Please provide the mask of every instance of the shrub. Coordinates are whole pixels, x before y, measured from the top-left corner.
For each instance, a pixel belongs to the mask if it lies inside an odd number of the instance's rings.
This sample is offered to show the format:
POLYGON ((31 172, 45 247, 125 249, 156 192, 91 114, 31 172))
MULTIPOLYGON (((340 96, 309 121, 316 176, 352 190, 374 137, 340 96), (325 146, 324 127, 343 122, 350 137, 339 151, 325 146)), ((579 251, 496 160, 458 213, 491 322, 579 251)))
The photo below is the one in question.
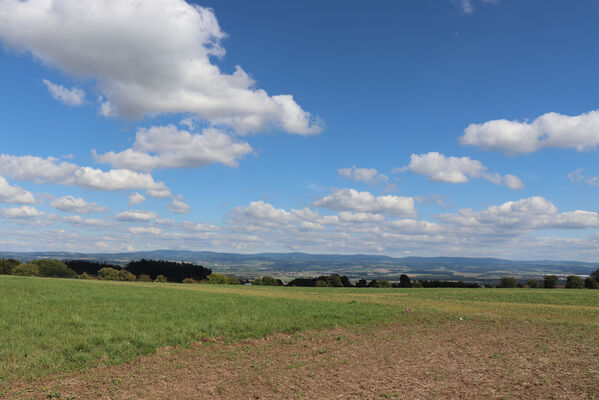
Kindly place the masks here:
POLYGON ((544 288, 556 288, 558 280, 558 277, 554 275, 545 275, 544 278, 544 288))
POLYGON ((181 282, 183 283, 190 284, 197 283, 197 281, 192 278, 186 278, 181 282))
POLYGON ((411 282, 411 287, 416 288, 423 288, 423 286, 422 282, 418 281, 415 281, 411 282))
POLYGON ((382 279, 380 280, 372 280, 368 285, 368 287, 384 288, 388 288, 392 287, 390 282, 388 280, 382 279))
POLYGON ((595 280, 597 282, 599 282, 599 269, 598 269, 592 273, 591 274, 591 278, 595 280))
POLYGON ((253 279, 255 280, 251 283, 255 285, 276 286, 282 286, 283 282, 279 279, 275 279, 274 277, 268 276, 264 276, 264 277, 253 279))
POLYGON ((64 263, 57 260, 44 259, 34 260, 31 264, 37 265, 39 271, 39 275, 45 277, 68 278, 73 278, 77 276, 76 272, 71 269, 64 263))
POLYGON ((587 277, 584 282, 587 289, 597 289, 599 288, 599 284, 597 281, 590 277, 587 277))
POLYGON ((107 280, 118 281, 119 279, 119 271, 116 269, 109 267, 103 267, 105 268, 101 268, 98 272, 98 275, 99 279, 103 280, 107 280))
POLYGON ((123 269, 119 271, 118 272, 118 280, 121 281, 128 281, 133 282, 137 280, 137 276, 128 271, 124 269, 123 269))
POLYGON ((329 286, 326 281, 322 280, 317 280, 315 283, 315 287, 327 287, 329 286))
POLYGON ((26 276, 39 276, 39 270, 37 265, 29 263, 30 264, 21 264, 14 268, 13 271, 13 275, 26 276))
POLYGON ((538 288, 539 285, 537 280, 533 279, 528 279, 527 282, 528 287, 531 288, 538 288))
POLYGON ((501 288, 513 288, 517 287, 517 282, 515 278, 511 277, 501 277, 499 285, 496 287, 501 288))
POLYGON ((141 282, 152 282, 150 275, 146 274, 140 274, 137 279, 141 282))
POLYGON ((361 279, 356 283, 356 287, 367 287, 368 285, 367 281, 365 279, 361 279))
POLYGON ((240 284, 240 283, 236 278, 222 274, 216 273, 212 273, 206 279, 202 281, 203 283, 216 284, 240 284))
POLYGON ((569 275, 567 278, 566 285, 565 287, 569 289, 583 289, 584 287, 584 280, 581 278, 575 275, 569 275))
POLYGON ((154 281, 154 282, 159 283, 166 283, 168 282, 167 278, 163 275, 158 275, 154 281))
POLYGON ((80 280, 81 279, 92 280, 96 279, 98 278, 85 272, 78 276, 80 280))
POLYGON ((0 275, 3 274, 8 275, 12 274, 14 268, 15 268, 21 264, 22 263, 18 260, 14 259, 0 259, 0 275))

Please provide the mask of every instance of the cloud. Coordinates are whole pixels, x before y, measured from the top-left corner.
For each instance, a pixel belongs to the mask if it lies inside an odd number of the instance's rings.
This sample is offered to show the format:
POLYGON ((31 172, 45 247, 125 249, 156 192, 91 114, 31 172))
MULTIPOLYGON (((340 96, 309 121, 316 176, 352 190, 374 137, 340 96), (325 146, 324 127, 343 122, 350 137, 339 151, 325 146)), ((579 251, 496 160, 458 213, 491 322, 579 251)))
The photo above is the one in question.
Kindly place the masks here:
POLYGON ((473 160, 469 157, 448 157, 437 152, 431 152, 419 155, 415 154, 411 155, 410 163, 407 167, 395 168, 394 171, 404 171, 408 170, 414 173, 427 176, 430 182, 465 183, 471 178, 483 178, 497 185, 503 184, 507 186, 511 189, 522 189, 524 186, 520 178, 513 175, 509 175, 502 176, 496 173, 488 173, 486 167, 479 161, 473 160))
POLYGON ((50 206, 62 211, 71 212, 81 214, 87 214, 99 212, 106 212, 110 210, 106 207, 102 206, 95 202, 88 202, 81 198, 76 198, 72 196, 68 195, 63 197, 57 198, 51 201, 50 206))
MULTIPOLYGON (((474 11, 473 0, 451 0, 453 4, 454 4, 461 10, 463 14, 471 15, 474 11)), ((498 4, 500 0, 482 0, 482 3, 494 4, 498 4)))
POLYGON ((163 233, 163 230, 159 228, 153 227, 133 227, 128 229, 129 232, 136 234, 146 234, 159 235, 163 233))
POLYGON ((474 8, 472 4, 472 0, 452 0, 454 4, 456 4, 461 10, 464 14, 472 14, 474 10, 474 8))
POLYGON ((68 89, 61 85, 55 84, 48 80, 44 78, 43 82, 47 87, 52 97, 56 100, 70 106, 79 106, 83 104, 85 99, 85 92, 81 88, 75 87, 68 89))
POLYGON ((583 170, 584 169, 578 169, 568 174, 568 177, 572 183, 583 183, 590 186, 599 186, 599 176, 591 176, 582 174, 583 170))
POLYGON ((176 213, 183 214, 188 214, 190 210, 190 206, 183 201, 183 197, 179 195, 180 196, 176 196, 172 197, 171 202, 168 207, 169 210, 176 213))
POLYGON ((42 0, 2 0, 0 4, 0 38, 8 46, 18 51, 29 52, 43 64, 57 68, 70 76, 92 79, 103 97, 100 101, 101 114, 138 118, 147 115, 174 113, 190 113, 215 125, 227 125, 240 133, 261 131, 272 128, 300 135, 316 134, 322 130, 320 124, 298 105, 291 95, 269 95, 264 90, 255 88, 255 82, 239 65, 232 74, 223 73, 212 61, 211 57, 222 57, 225 53, 220 41, 227 36, 221 29, 213 10, 179 0, 138 1, 134 0, 64 0, 57 2, 42 0))
POLYGON ((129 206, 133 206, 145 202, 146 198, 142 195, 140 193, 136 192, 136 193, 131 194, 128 199, 128 204, 129 206))
POLYGON ((509 155, 526 154, 548 147, 563 149, 573 148, 579 151, 595 149, 599 143, 599 109, 576 116, 568 116, 553 112, 542 115, 531 122, 512 121, 503 119, 490 121, 480 124, 471 124, 464 130, 464 135, 459 138, 460 144, 480 147, 485 150, 501 151, 509 155))
POLYGON ((404 197, 392 195, 379 196, 375 196, 368 192, 359 192, 353 189, 339 189, 312 204, 315 206, 337 211, 350 211, 370 213, 385 214, 404 217, 411 217, 416 215, 416 211, 414 207, 414 199, 409 197, 404 197))
POLYGON ((104 227, 110 224, 108 221, 100 219, 92 218, 83 218, 78 215, 74 216, 66 216, 61 219, 62 222, 69 223, 74 225, 97 226, 104 227))
POLYGON ((12 219, 28 219, 42 216, 45 214, 34 207, 30 206, 21 206, 23 207, 14 208, 0 209, 0 215, 5 218, 12 219))
POLYGON ((172 125, 147 128, 140 128, 136 135, 136 139, 132 148, 116 153, 112 151, 102 155, 98 155, 93 151, 94 158, 99 162, 108 163, 118 168, 123 168, 141 171, 150 171, 156 168, 175 168, 188 167, 199 168, 215 163, 220 163, 235 168, 238 164, 237 160, 252 151, 251 146, 247 143, 235 140, 230 136, 215 129, 205 129, 202 134, 193 134, 183 130, 179 130, 172 125))
POLYGON ((15 180, 39 183, 48 183, 71 186, 79 186, 87 189, 102 190, 120 190, 129 189, 146 190, 148 195, 152 197, 170 197, 170 190, 161 182, 156 182, 149 174, 136 172, 125 169, 113 169, 105 171, 88 167, 83 167, 72 163, 61 161, 53 157, 43 158, 32 156, 17 156, 0 154, 0 174, 8 176, 15 180))
POLYGON ((386 182, 389 178, 383 174, 379 174, 377 170, 373 168, 357 168, 354 166, 350 168, 339 168, 338 171, 339 175, 352 180, 357 181, 361 181, 367 183, 379 183, 386 182))
POLYGON ((140 210, 129 210, 124 212, 123 212, 116 215, 117 220, 121 221, 132 222, 144 222, 156 219, 159 217, 155 212, 140 210))
POLYGON ((515 201, 509 201, 497 206, 492 206, 479 212, 464 208, 455 214, 444 214, 439 217, 446 222, 459 226, 480 227, 485 226, 490 228, 494 231, 508 230, 511 234, 518 231, 528 231, 536 229, 574 229, 595 228, 599 227, 599 213, 581 210, 565 212, 560 212, 556 206, 543 197, 537 196, 515 201))
POLYGON ((7 180, 4 177, 0 176, 0 202, 8 203, 29 204, 34 204, 36 200, 33 194, 17 186, 11 186, 7 180))

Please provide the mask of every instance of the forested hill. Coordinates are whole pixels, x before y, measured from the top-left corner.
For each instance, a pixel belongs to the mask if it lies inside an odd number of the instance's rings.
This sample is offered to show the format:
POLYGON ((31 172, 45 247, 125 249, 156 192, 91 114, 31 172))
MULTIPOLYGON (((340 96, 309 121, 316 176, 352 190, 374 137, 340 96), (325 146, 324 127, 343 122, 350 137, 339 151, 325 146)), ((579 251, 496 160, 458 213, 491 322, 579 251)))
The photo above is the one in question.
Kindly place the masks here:
POLYGON ((121 264, 125 264, 131 260, 148 259, 190 262, 212 268, 216 272, 225 272, 247 276, 268 274, 289 275, 313 275, 323 273, 341 273, 353 277, 381 277, 392 278, 401 273, 408 273, 425 278, 466 280, 471 279, 488 279, 507 274, 525 276, 536 276, 549 273, 586 275, 599 268, 599 263, 574 261, 530 260, 522 261, 492 258, 444 257, 411 257, 397 258, 379 255, 349 255, 293 253, 267 253, 249 254, 223 253, 203 251, 156 250, 150 251, 116 253, 31 252, 27 253, 9 252, 0 252, 0 258, 17 258, 23 261, 28 261, 40 258, 71 259, 82 259, 121 264))

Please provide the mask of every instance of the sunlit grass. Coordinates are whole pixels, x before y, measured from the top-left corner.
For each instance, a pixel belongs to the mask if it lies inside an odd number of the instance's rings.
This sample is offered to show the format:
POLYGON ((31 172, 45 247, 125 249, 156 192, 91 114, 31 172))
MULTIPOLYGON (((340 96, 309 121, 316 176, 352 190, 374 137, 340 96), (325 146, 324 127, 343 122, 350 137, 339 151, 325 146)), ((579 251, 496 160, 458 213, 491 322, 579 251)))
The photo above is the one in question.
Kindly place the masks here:
POLYGON ((390 322, 409 324, 437 323, 450 319, 519 320, 589 329, 599 327, 599 291, 584 290, 480 289, 384 289, 262 287, 109 282, 0 276, 0 381, 29 379, 48 374, 75 370, 103 363, 118 364, 165 346, 187 346, 206 337, 221 337, 232 341, 279 332, 295 332, 300 330, 390 322))

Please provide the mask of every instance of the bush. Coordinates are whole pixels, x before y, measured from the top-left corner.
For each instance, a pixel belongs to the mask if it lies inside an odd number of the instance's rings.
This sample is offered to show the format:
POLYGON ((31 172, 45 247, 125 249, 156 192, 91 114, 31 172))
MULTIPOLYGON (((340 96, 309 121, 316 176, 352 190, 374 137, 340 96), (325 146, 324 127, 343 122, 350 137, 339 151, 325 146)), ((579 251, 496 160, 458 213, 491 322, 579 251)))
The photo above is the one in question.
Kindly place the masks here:
POLYGON ((422 282, 418 281, 415 281, 411 282, 411 287, 416 288, 423 288, 423 286, 422 282))
POLYGON ((361 279, 356 283, 356 287, 367 287, 368 285, 367 281, 365 279, 361 279))
POLYGON ((554 275, 545 275, 544 278, 544 288, 550 288, 548 289, 555 288, 556 288, 558 280, 558 277, 554 275))
POLYGON ((531 288, 538 288, 539 285, 537 280, 533 279, 528 279, 527 282, 528 287, 531 288))
POLYGON ((592 273, 591 274, 591 278, 597 282, 599 282, 599 269, 598 269, 592 273))
POLYGON ((599 288, 599 284, 597 281, 590 277, 587 277, 584 282, 585 282, 585 287, 588 289, 597 289, 599 288))
POLYGON ((583 289, 584 287, 584 280, 581 278, 575 275, 569 275, 567 278, 566 285, 565 287, 569 289, 583 289))
POLYGON ((21 264, 14 268, 13 271, 13 275, 26 276, 39 276, 39 270, 37 265, 29 263, 30 264, 21 264))
POLYGON ((22 263, 18 260, 14 259, 0 259, 0 275, 5 274, 5 275, 9 275, 13 273, 13 269, 20 265, 22 263))
POLYGON ((382 279, 378 280, 372 280, 368 285, 368 287, 383 288, 388 288, 392 287, 391 283, 388 280, 382 279))
POLYGON ((44 259, 34 260, 31 264, 37 265, 39 271, 39 275, 45 277, 68 278, 73 278, 77 276, 76 272, 71 269, 64 263, 57 260, 44 259))
POLYGON ((98 278, 85 272, 78 276, 79 279, 92 280, 96 279, 98 278))
POLYGON ((185 278, 182 282, 182 283, 191 284, 197 283, 197 281, 192 278, 185 278))
POLYGON ((501 288, 513 288, 517 287, 517 282, 515 278, 511 277, 501 277, 499 285, 496 287, 501 288))
POLYGON ((322 280, 317 280, 315 283, 315 287, 327 287, 329 286, 326 281, 322 280))
POLYGON ((109 267, 103 267, 105 268, 101 268, 98 272, 98 275, 99 279, 104 280, 118 281, 119 280, 119 271, 116 269, 109 267))
POLYGON ((253 279, 255 280, 251 283, 255 285, 276 286, 282 286, 283 282, 279 279, 275 279, 274 277, 269 276, 265 276, 264 277, 253 279))
POLYGON ((240 283, 236 278, 232 277, 223 274, 215 273, 211 273, 207 278, 207 279, 202 281, 203 283, 214 284, 240 284, 240 283))
POLYGON ((141 282, 152 282, 150 275, 146 274, 140 274, 137 279, 141 282))
POLYGON ((133 282, 137 280, 137 276, 128 271, 124 269, 123 269, 119 271, 118 272, 118 280, 121 281, 126 281, 133 282))
POLYGON ((156 283, 166 283, 168 282, 167 278, 163 275, 158 275, 154 281, 156 283))

